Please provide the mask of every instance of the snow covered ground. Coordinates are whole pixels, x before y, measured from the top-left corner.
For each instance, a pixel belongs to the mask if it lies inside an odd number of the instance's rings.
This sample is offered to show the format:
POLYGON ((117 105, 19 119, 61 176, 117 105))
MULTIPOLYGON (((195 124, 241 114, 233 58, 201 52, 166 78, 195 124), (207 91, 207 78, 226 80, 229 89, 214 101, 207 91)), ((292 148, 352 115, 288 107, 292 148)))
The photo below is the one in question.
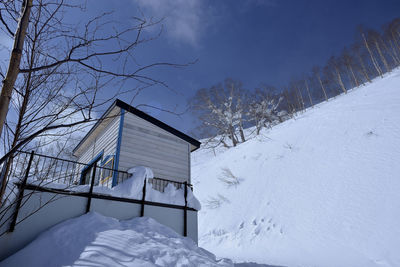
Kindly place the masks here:
POLYGON ((237 261, 249 261, 288 266, 350 266, 354 267, 383 266, 400 266, 400 72, 396 70, 366 86, 349 91, 347 95, 342 95, 321 104, 269 130, 264 130, 260 136, 229 150, 220 148, 215 152, 201 149, 192 154, 192 173, 195 192, 203 206, 199 214, 199 245, 221 257, 231 258, 237 261))
MULTIPOLYGON (((400 214, 400 72, 398 70, 381 79, 376 79, 373 83, 321 104, 269 130, 243 144, 228 150, 219 147, 215 152, 201 149, 193 154, 193 182, 196 194, 202 203, 202 209, 199 213, 200 246, 213 252, 219 257, 229 258, 239 262, 235 266, 253 266, 266 267, 270 264, 285 266, 314 266, 389 267, 400 266, 400 229, 398 225, 400 214)), ((149 218, 137 218, 126 221, 120 221, 94 213, 90 213, 77 218, 68 220, 43 233, 29 245, 1 263, 0 266, 214 266, 234 266, 230 260, 217 260, 213 254, 199 247, 188 238, 183 238, 170 229, 149 218)), ((127 194, 135 194, 133 178, 127 194)))
POLYGON ((150 218, 135 218, 131 220, 121 221, 92 212, 77 218, 71 219, 59 224, 45 232, 23 249, 0 263, 0 266, 28 266, 32 267, 55 266, 152 266, 205 266, 234 266, 230 260, 216 260, 214 255, 199 247, 189 238, 182 237, 169 228, 162 225, 150 218))

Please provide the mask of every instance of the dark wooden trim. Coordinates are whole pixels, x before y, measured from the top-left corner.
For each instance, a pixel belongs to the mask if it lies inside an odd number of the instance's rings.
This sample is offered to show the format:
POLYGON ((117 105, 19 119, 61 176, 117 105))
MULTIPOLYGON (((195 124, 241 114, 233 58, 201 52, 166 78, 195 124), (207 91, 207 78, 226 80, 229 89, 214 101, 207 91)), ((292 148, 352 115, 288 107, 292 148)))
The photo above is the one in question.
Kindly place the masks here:
POLYGON ((185 189, 184 187, 184 197, 185 201, 184 212, 184 235, 186 238, 187 234, 187 208, 188 210, 187 201, 187 189, 188 185, 186 181, 184 184, 185 189))
POLYGON ((32 151, 30 155, 30 157, 26 171, 25 176, 19 188, 19 194, 17 200, 16 206, 11 223, 10 224, 9 232, 13 232, 14 231, 18 216, 19 211, 24 195, 24 191, 26 187, 27 179, 28 178, 32 162, 34 155, 34 151, 32 151))
POLYGON ((145 200, 146 194, 146 187, 147 179, 145 178, 142 192, 142 196, 141 209, 141 215, 139 216, 143 217, 144 215, 145 200))
POLYGON ((200 147, 201 143, 195 139, 187 135, 172 127, 157 119, 140 110, 135 108, 119 99, 116 99, 115 104, 117 106, 124 109, 133 114, 157 126, 178 137, 182 139, 196 147, 196 149, 200 147))
POLYGON ((102 116, 89 131, 73 150, 74 154, 78 149, 85 141, 89 136, 107 116, 108 113, 116 106, 125 110, 151 123, 184 140, 189 143, 195 147, 191 152, 195 151, 200 147, 201 143, 197 140, 187 135, 159 120, 136 108, 135 108, 117 98, 110 107, 106 111, 102 116))
POLYGON ((91 183, 88 195, 88 199, 86 208, 86 212, 87 214, 90 210, 91 202, 93 191, 94 184, 96 172, 96 167, 97 163, 95 162, 93 166, 92 176, 91 181, 91 183))
MULTIPOLYGON (((185 208, 186 207, 178 205, 163 203, 149 201, 145 201, 134 199, 125 198, 106 195, 96 193, 92 193, 92 198, 108 200, 123 202, 133 203, 138 204, 142 204, 142 202, 146 205, 178 209, 184 210, 185 208)), ((73 196, 88 197, 88 193, 86 192, 75 192, 70 190, 60 189, 54 189, 41 187, 36 185, 28 184, 25 186, 25 190, 26 189, 34 191, 44 192, 73 196)), ((193 208, 187 207, 187 210, 193 211, 197 211, 197 210, 193 208)))

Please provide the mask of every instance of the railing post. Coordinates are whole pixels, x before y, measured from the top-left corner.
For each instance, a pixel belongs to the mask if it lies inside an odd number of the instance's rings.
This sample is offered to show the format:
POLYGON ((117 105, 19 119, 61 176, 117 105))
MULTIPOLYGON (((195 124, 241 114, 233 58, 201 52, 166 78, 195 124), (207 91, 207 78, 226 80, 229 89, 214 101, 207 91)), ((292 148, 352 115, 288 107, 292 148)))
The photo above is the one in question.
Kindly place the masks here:
POLYGON ((146 190, 147 178, 144 179, 143 191, 142 195, 141 210, 141 215, 139 216, 143 217, 144 215, 144 205, 146 194, 146 190))
POLYGON ((92 177, 89 191, 87 204, 86 209, 86 213, 88 213, 90 211, 92 195, 93 191, 94 184, 96 172, 96 164, 97 166, 96 162, 93 166, 92 177))
POLYGON ((185 202, 184 213, 184 235, 186 238, 187 234, 187 192, 188 194, 187 189, 188 185, 186 180, 184 183, 184 198, 185 202))
POLYGON ((24 194, 24 190, 26 185, 27 179, 29 175, 30 170, 34 155, 34 151, 32 151, 30 155, 30 157, 26 171, 24 178, 20 186, 19 193, 17 200, 16 206, 10 226, 9 231, 9 232, 13 232, 14 231, 18 216, 19 211, 22 201, 24 194))

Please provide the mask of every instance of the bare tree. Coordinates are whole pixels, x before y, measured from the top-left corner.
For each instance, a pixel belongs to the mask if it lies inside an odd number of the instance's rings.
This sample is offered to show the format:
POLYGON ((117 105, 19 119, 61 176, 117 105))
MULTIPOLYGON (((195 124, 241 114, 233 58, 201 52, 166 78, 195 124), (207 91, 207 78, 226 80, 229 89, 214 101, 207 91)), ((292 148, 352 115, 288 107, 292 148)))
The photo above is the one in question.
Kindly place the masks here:
POLYGON ((341 90, 345 93, 347 93, 347 90, 345 86, 343 81, 341 72, 340 67, 341 63, 338 59, 333 56, 328 60, 328 61, 325 67, 325 68, 327 75, 332 74, 333 80, 337 81, 336 82, 339 86, 341 90))
POLYGON ((281 122, 279 106, 283 98, 277 94, 276 90, 273 86, 263 85, 256 89, 254 93, 250 97, 250 101, 247 115, 249 121, 253 122, 256 128, 256 134, 258 135, 263 128, 269 128, 278 123, 281 122))
POLYGON ((21 6, 21 11, 20 18, 16 27, 15 34, 11 29, 5 19, 3 18, 2 13, 4 10, 11 15, 16 15, 16 10, 12 6, 13 2, 3 2, 4 7, 0 8, 0 20, 7 31, 5 32, 14 37, 14 42, 13 47, 10 58, 9 65, 6 76, 2 75, 4 78, 0 98, 0 136, 1 138, 4 122, 5 122, 12 94, 13 88, 19 72, 20 63, 23 49, 26 31, 29 23, 29 18, 31 10, 32 4, 32 0, 24 0, 21 6))
POLYGON ((239 143, 245 141, 246 139, 243 129, 244 128, 245 116, 246 90, 242 88, 242 84, 240 82, 230 79, 226 79, 224 84, 220 84, 207 88, 203 88, 198 90, 190 102, 190 107, 193 112, 197 114, 201 123, 200 128, 205 128, 210 129, 208 133, 211 135, 208 142, 210 144, 214 142, 216 146, 221 143, 226 147, 235 146, 239 143), (226 141, 231 140, 231 145, 226 141))
POLYGON ((382 50, 382 47, 381 47, 383 44, 381 36, 379 32, 373 30, 369 30, 367 33, 368 39, 374 45, 377 52, 381 61, 382 61, 386 70, 386 72, 390 72, 391 70, 391 69, 382 50))
POLYGON ((359 63, 358 64, 356 63, 355 65, 359 71, 360 71, 365 80, 366 81, 371 82, 371 80, 369 72, 366 66, 365 54, 363 52, 362 48, 363 46, 359 43, 357 42, 353 44, 351 50, 355 56, 357 60, 354 61, 359 63))
POLYGON ((354 87, 358 87, 360 84, 358 80, 357 76, 354 70, 354 60, 347 48, 344 48, 342 52, 341 57, 343 63, 347 70, 348 75, 350 80, 351 80, 354 87))
POLYGON ((389 54, 393 62, 393 67, 400 65, 400 47, 398 43, 397 37, 395 33, 396 33, 398 25, 396 20, 394 20, 389 23, 383 26, 383 33, 382 38, 383 42, 382 43, 384 47, 387 54, 389 54))
POLYGON ((308 80, 310 79, 307 77, 304 78, 304 83, 307 93, 311 107, 313 107, 314 106, 312 98, 310 89, 308 80))
POLYGON ((382 77, 383 73, 380 67, 379 68, 379 63, 378 63, 374 54, 370 47, 371 41, 367 39, 364 28, 361 26, 359 26, 359 30, 363 40, 363 42, 368 52, 372 63, 378 75, 382 77))
POLYGON ((321 78, 321 72, 319 67, 318 66, 314 66, 312 70, 313 73, 316 78, 317 79, 321 89, 324 95, 325 101, 328 101, 327 93, 325 87, 321 78))
POLYGON ((290 116, 292 116, 299 110, 296 108, 296 104, 297 98, 295 93, 294 90, 290 90, 289 88, 285 88, 283 91, 283 95, 286 103, 286 107, 285 108, 288 112, 290 116))
MULTIPOLYGON (((4 1, 0 3, 1 20, 10 37, 14 39, 14 47, 12 51, 7 75, 1 74, 6 79, 2 91, 10 103, 6 110, 10 115, 4 128, 5 133, 1 136, 4 146, 4 154, 0 159, 0 165, 8 159, 12 158, 13 154, 36 138, 47 135, 56 136, 63 136, 75 131, 86 124, 98 120, 95 112, 105 108, 112 99, 119 95, 130 95, 131 102, 144 90, 154 85, 159 85, 169 88, 166 84, 149 75, 149 71, 157 66, 177 67, 186 66, 165 62, 151 62, 144 65, 138 64, 135 57, 137 48, 158 37, 161 32, 145 31, 145 29, 158 26, 159 21, 147 20, 143 17, 134 17, 129 21, 118 22, 114 20, 111 13, 107 12, 92 18, 87 19, 86 23, 74 24, 64 22, 66 14, 73 14, 85 17, 85 8, 80 4, 75 5, 70 2, 45 0, 23 1, 4 1), (100 92, 108 88, 113 88, 112 93, 106 96, 100 92), (12 96, 8 92, 10 85, 12 89, 12 96), (25 28, 25 38, 21 40, 25 28)), ((6 165, 1 182, 0 200, 7 182, 7 175, 11 163, 10 159, 6 165)))
POLYGON ((304 99, 301 91, 302 87, 301 81, 295 80, 290 83, 290 87, 293 89, 296 94, 298 106, 298 110, 303 110, 306 108, 304 99))

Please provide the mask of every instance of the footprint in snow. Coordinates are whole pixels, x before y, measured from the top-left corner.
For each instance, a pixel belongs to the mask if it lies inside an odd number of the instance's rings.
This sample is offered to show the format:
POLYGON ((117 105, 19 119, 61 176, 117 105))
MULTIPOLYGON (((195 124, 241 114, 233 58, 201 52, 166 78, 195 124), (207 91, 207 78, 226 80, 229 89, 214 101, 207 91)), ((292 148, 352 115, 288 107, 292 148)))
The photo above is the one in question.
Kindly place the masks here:
POLYGON ((261 231, 262 228, 259 226, 254 230, 254 234, 257 235, 259 235, 261 231))

